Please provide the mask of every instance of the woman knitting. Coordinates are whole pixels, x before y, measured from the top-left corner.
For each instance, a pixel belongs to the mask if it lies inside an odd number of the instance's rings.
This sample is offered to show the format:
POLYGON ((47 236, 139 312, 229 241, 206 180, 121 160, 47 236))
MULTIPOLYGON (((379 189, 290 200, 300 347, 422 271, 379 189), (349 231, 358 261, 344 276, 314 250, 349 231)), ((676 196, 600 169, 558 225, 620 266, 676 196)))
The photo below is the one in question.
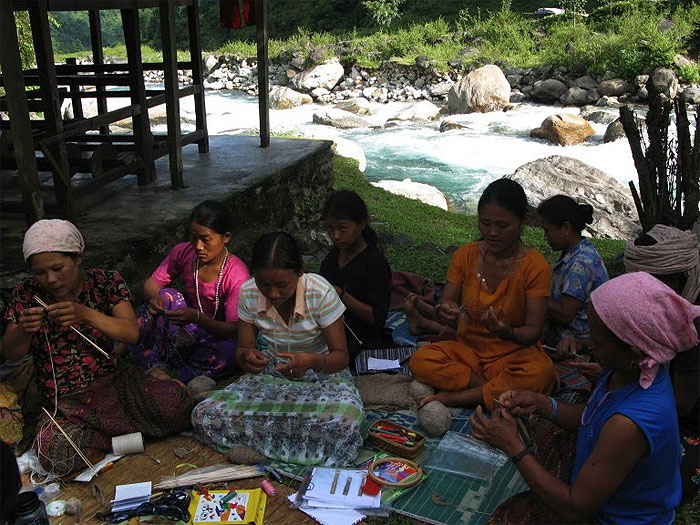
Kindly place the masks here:
POLYGON ((333 287, 322 276, 303 273, 302 253, 294 238, 283 232, 265 234, 255 243, 252 256, 253 278, 242 285, 239 303, 238 364, 249 373, 223 390, 215 391, 196 406, 192 414, 193 425, 201 436, 217 445, 227 447, 242 445, 253 448, 273 459, 301 464, 350 465, 363 444, 360 429, 364 416, 362 401, 347 369, 348 361, 343 321, 344 307, 333 287))
POLYGON ((700 307, 694 306, 649 274, 639 272, 624 275, 607 282, 592 292, 588 313, 593 354, 603 367, 603 372, 586 406, 560 403, 540 393, 518 390, 504 393, 499 400, 507 409, 496 409, 489 420, 478 407, 471 420, 472 434, 507 453, 520 471, 536 498, 521 494, 498 509, 492 518, 496 522, 510 522, 516 515, 526 523, 554 523, 563 521, 610 523, 672 523, 681 495, 679 433, 668 363, 677 354, 699 344, 698 331, 693 322, 700 316, 700 307), (578 433, 573 471, 568 484, 547 472, 533 453, 533 448, 525 445, 519 440, 515 418, 531 414, 548 418, 561 427, 578 433))
MULTIPOLYGON (((15 361, 31 352, 46 407, 60 426, 91 462, 100 459, 111 447, 111 437, 139 431, 148 437, 159 438, 180 432, 190 427, 189 416, 193 404, 186 389, 175 382, 156 379, 135 368, 116 362, 115 357, 104 357, 83 335, 108 354, 112 353, 115 343, 134 343, 138 338, 138 328, 128 288, 119 273, 95 268, 84 270, 81 265, 85 246, 82 235, 72 223, 61 220, 41 220, 31 226, 24 236, 23 252, 32 275, 13 289, 5 317, 9 322, 2 340, 2 351, 8 360, 15 361)), ((57 475, 63 475, 85 466, 58 428, 46 416, 39 419, 35 446, 43 467, 57 475)))
POLYGON ((520 387, 549 394, 557 388, 558 380, 553 364, 538 342, 544 329, 548 297, 550 293, 550 268, 540 253, 524 245, 520 239, 527 210, 527 200, 523 189, 516 181, 500 179, 489 184, 478 202, 478 223, 482 240, 462 246, 453 256, 440 301, 435 309, 437 320, 445 324, 458 324, 457 341, 444 341, 419 348, 410 361, 411 374, 420 382, 438 389, 438 394, 426 396, 418 405, 422 407, 432 400, 448 405, 474 405, 482 403, 491 408, 494 399, 507 390, 520 387))
POLYGON ((195 207, 189 218, 190 241, 177 244, 144 283, 143 290, 148 304, 140 311, 139 322, 141 334, 139 344, 130 348, 145 368, 151 370, 156 377, 168 378, 172 374, 185 383, 200 374, 215 378, 227 375, 234 371, 236 360, 237 309, 240 286, 250 277, 244 262, 227 250, 226 245, 231 239, 229 212, 223 204, 213 201, 204 201, 195 207), (168 287, 177 277, 182 278, 185 294, 168 287))
POLYGON ((607 270, 599 254, 591 242, 582 236, 582 231, 593 219, 593 209, 590 205, 578 203, 568 196, 556 195, 540 203, 537 209, 546 240, 552 249, 561 252, 560 258, 554 266, 552 273, 551 295, 548 301, 547 314, 549 321, 549 328, 545 341, 550 344, 555 344, 564 337, 571 335, 579 339, 586 339, 590 336, 587 318, 587 302, 591 292, 608 280, 607 270))

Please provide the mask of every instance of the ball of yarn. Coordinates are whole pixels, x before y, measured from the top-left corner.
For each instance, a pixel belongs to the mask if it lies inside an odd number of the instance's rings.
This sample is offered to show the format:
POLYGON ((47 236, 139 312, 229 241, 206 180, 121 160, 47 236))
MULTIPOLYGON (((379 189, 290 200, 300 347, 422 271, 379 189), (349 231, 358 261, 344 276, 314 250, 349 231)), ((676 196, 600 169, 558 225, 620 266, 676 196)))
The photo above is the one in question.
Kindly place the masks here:
POLYGON ((65 505, 65 513, 68 515, 76 515, 80 508, 81 504, 81 500, 77 498, 73 497, 66 500, 65 505))
POLYGON ((426 396, 434 394, 435 392, 434 388, 428 385, 415 380, 410 383, 408 388, 410 396, 417 402, 421 400, 426 396))
POLYGON ((444 435, 450 428, 452 424, 452 419, 450 410, 443 404, 438 401, 431 401, 421 408, 418 412, 418 420, 421 427, 429 436, 436 437, 444 435))
POLYGON ((249 465, 263 462, 265 460, 265 456, 253 448, 239 445, 240 446, 235 446, 229 449, 225 454, 227 458, 231 463, 249 465))
POLYGON ((208 394, 210 392, 216 388, 216 382, 212 378, 205 376, 197 376, 187 383, 188 388, 195 400, 199 401, 205 398, 208 394))

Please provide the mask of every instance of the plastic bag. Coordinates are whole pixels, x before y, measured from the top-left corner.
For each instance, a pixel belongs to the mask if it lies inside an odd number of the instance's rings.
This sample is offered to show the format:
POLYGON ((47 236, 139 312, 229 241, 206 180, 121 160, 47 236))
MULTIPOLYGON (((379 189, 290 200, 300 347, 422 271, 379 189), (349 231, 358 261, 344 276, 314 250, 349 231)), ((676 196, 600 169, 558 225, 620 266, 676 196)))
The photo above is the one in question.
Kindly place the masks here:
POLYGON ((449 431, 443 437, 440 443, 423 466, 428 469, 443 471, 475 479, 487 481, 492 479, 499 468, 503 466, 508 460, 507 456, 500 451, 473 437, 449 431))

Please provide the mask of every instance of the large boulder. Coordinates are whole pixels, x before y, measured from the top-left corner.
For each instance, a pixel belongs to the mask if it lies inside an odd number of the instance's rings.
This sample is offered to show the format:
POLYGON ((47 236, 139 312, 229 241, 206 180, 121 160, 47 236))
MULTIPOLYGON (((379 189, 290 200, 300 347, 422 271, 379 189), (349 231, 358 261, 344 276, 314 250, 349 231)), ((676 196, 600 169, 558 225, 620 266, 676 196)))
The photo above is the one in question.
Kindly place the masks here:
POLYGON ((499 67, 494 65, 485 65, 465 75, 458 84, 453 85, 448 92, 448 109, 450 113, 467 113, 478 112, 482 113, 501 110, 508 106, 510 99, 510 84, 499 67))
POLYGON ((652 82, 657 91, 663 94, 670 99, 674 99, 678 92, 679 82, 673 70, 665 68, 658 68, 653 73, 651 77, 652 82))
POLYGON ((281 110, 294 108, 304 104, 309 104, 313 102, 312 97, 307 94, 302 94, 288 87, 276 86, 271 89, 269 94, 270 106, 273 109, 281 110))
POLYGON ((398 112, 393 118, 393 119, 405 121, 408 120, 435 120, 439 119, 440 112, 438 107, 430 101, 424 100, 412 104, 398 112))
POLYGON ((372 115, 369 102, 366 98, 362 97, 357 97, 345 100, 344 100, 335 104, 335 108, 353 113, 359 115, 372 115))
POLYGON ((581 106, 587 104, 589 101, 589 91, 586 89, 578 87, 572 87, 567 90, 567 92, 562 95, 560 99, 561 103, 565 105, 572 105, 581 106))
POLYGON ((686 87, 682 94, 682 99, 685 103, 689 104, 693 104, 697 105, 700 104, 700 86, 696 87, 686 87))
POLYGON ((366 128, 370 127, 370 122, 363 118, 347 111, 333 108, 321 108, 314 113, 312 119, 314 123, 332 126, 341 129, 362 128, 366 128))
POLYGON ((576 145, 586 140, 586 138, 595 134, 595 132, 587 120, 580 116, 567 113, 560 113, 546 118, 538 128, 533 129, 530 133, 530 137, 544 139, 563 146, 576 145))
POLYGON ((527 195, 529 203, 535 207, 544 200, 556 194, 564 194, 594 206, 593 224, 586 226, 586 232, 592 236, 628 240, 635 238, 641 231, 633 201, 629 190, 619 182, 602 171, 579 160, 563 156, 553 156, 530 162, 520 167, 512 174, 506 177, 521 183, 527 195))
POLYGON ((400 195, 411 199, 418 200, 430 205, 438 207, 444 210, 448 210, 448 204, 447 199, 444 194, 439 189, 424 183, 413 182, 409 177, 402 181, 390 180, 381 180, 377 182, 371 182, 373 186, 381 188, 393 194, 400 195))
POLYGON ((557 79, 552 78, 534 82, 532 96, 541 101, 559 101, 562 95, 566 93, 568 89, 567 85, 563 82, 557 79))
POLYGON ((602 81, 598 85, 598 90, 601 95, 606 96, 619 96, 624 94, 630 91, 630 87, 629 83, 625 80, 621 79, 611 79, 602 81))
POLYGON ((603 141, 605 143, 613 142, 620 139, 625 137, 625 132, 621 120, 618 118, 607 126, 604 136, 603 141))
POLYGON ((301 72, 291 79, 291 84, 298 89, 305 91, 310 91, 319 87, 331 90, 344 75, 344 70, 342 65, 337 61, 331 61, 324 64, 321 64, 301 72))

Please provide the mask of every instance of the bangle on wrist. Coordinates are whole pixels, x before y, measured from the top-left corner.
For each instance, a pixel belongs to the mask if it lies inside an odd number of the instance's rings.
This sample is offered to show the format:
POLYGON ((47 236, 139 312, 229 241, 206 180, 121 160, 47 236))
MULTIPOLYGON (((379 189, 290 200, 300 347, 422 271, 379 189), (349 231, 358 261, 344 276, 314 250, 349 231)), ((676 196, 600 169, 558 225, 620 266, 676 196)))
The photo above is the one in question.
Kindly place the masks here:
POLYGON ((549 398, 551 406, 551 411, 549 416, 548 419, 553 422, 555 421, 558 414, 558 404, 556 400, 552 397, 550 396, 549 398))
POLYGON ((516 464, 526 456, 530 454, 534 454, 535 451, 534 444, 530 444, 524 449, 519 453, 511 457, 510 459, 513 464, 516 464))

